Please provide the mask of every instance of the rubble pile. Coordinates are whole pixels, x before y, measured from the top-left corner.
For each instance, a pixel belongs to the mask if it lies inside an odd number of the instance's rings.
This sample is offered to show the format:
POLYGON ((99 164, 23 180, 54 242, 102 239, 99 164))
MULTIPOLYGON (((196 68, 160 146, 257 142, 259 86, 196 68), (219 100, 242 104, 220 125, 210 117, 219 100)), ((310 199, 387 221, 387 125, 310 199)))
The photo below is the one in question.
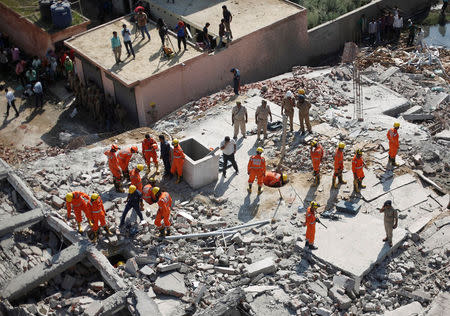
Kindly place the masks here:
POLYGON ((26 146, 22 149, 15 148, 12 144, 8 145, 0 144, 0 158, 6 162, 11 165, 17 165, 30 162, 46 157, 52 157, 61 154, 65 153, 64 149, 57 147, 51 147, 41 148, 37 147, 26 146))

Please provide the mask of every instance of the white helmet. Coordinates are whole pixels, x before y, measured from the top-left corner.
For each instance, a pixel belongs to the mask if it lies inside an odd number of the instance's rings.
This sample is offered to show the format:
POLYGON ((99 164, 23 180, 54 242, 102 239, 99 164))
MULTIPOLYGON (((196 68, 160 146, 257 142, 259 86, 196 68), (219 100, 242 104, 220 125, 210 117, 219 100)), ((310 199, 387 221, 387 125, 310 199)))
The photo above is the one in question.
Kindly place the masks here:
POLYGON ((286 92, 286 97, 291 98, 294 96, 292 92, 289 90, 286 92))

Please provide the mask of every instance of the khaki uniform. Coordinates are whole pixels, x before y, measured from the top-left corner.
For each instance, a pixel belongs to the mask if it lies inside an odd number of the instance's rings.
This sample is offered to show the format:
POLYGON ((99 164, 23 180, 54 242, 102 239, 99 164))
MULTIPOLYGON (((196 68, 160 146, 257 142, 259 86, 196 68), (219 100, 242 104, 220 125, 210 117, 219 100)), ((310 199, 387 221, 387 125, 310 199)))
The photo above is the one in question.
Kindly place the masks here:
POLYGON ((266 105, 264 108, 261 104, 257 109, 255 113, 257 126, 257 137, 259 140, 261 131, 262 130, 264 134, 264 138, 267 138, 267 129, 268 117, 271 113, 270 108, 266 105))
POLYGON ((239 109, 237 105, 233 107, 232 112, 232 117, 234 121, 234 138, 238 138, 237 137, 239 133, 239 128, 244 138, 246 135, 246 121, 247 111, 245 107, 241 105, 239 109))
POLYGON ((295 103, 295 99, 293 98, 285 97, 282 102, 282 116, 284 110, 284 114, 288 116, 290 123, 290 131, 293 131, 293 127, 294 127, 293 122, 295 103))
POLYGON ((311 125, 309 119, 309 112, 311 105, 309 101, 305 100, 303 103, 297 102, 297 106, 299 109, 299 113, 300 129, 303 133, 305 131, 305 127, 304 125, 306 124, 307 129, 310 133, 312 130, 311 125))
POLYGON ((398 218, 398 210, 395 209, 391 207, 386 207, 384 210, 384 224, 386 233, 387 241, 392 244, 393 231, 393 227, 396 222, 397 224, 398 218))

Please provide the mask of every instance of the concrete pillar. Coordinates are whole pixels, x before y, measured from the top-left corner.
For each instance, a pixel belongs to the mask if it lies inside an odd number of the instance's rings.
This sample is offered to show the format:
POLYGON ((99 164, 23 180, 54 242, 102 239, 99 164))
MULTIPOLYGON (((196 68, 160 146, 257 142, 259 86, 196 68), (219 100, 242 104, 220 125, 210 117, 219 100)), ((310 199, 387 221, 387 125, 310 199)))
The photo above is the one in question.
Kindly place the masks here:
POLYGON ((72 243, 76 243, 81 241, 84 239, 78 233, 65 222, 59 218, 58 218, 54 216, 48 216, 46 219, 47 224, 49 225, 52 230, 58 233, 63 235, 64 237, 72 243))
POLYGON ((54 255, 50 261, 50 266, 45 261, 22 274, 15 277, 9 283, 0 293, 0 297, 10 300, 14 300, 26 294, 39 285, 53 278, 82 260, 86 257, 88 249, 91 246, 85 242, 81 242, 71 246, 54 255))
POLYGON ((8 218, 4 220, 0 221, 0 236, 13 232, 13 231, 17 231, 37 223, 44 219, 45 213, 41 208, 38 208, 25 213, 24 213, 8 218))
POLYGON ((100 251, 93 247, 89 251, 88 259, 101 274, 103 278, 108 285, 116 291, 125 290, 127 287, 125 283, 121 277, 117 274, 114 268, 108 260, 100 251))
POLYGON ((17 176, 14 172, 10 172, 8 173, 8 177, 7 179, 9 182, 25 201, 30 209, 34 209, 41 206, 41 203, 35 198, 33 193, 22 180, 22 179, 17 176))

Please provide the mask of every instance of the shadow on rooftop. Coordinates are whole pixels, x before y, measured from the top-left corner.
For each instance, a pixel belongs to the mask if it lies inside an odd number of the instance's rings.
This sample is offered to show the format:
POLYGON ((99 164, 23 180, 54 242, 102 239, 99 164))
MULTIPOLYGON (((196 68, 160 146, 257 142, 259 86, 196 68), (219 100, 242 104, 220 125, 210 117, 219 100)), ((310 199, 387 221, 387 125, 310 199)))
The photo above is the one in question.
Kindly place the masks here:
POLYGON ((170 11, 178 15, 186 16, 194 13, 202 11, 210 7, 220 4, 220 10, 219 14, 221 15, 222 11, 221 10, 221 6, 227 2, 227 0, 190 0, 178 1, 174 4, 165 0, 154 0, 153 2, 162 7, 166 8, 170 11))

